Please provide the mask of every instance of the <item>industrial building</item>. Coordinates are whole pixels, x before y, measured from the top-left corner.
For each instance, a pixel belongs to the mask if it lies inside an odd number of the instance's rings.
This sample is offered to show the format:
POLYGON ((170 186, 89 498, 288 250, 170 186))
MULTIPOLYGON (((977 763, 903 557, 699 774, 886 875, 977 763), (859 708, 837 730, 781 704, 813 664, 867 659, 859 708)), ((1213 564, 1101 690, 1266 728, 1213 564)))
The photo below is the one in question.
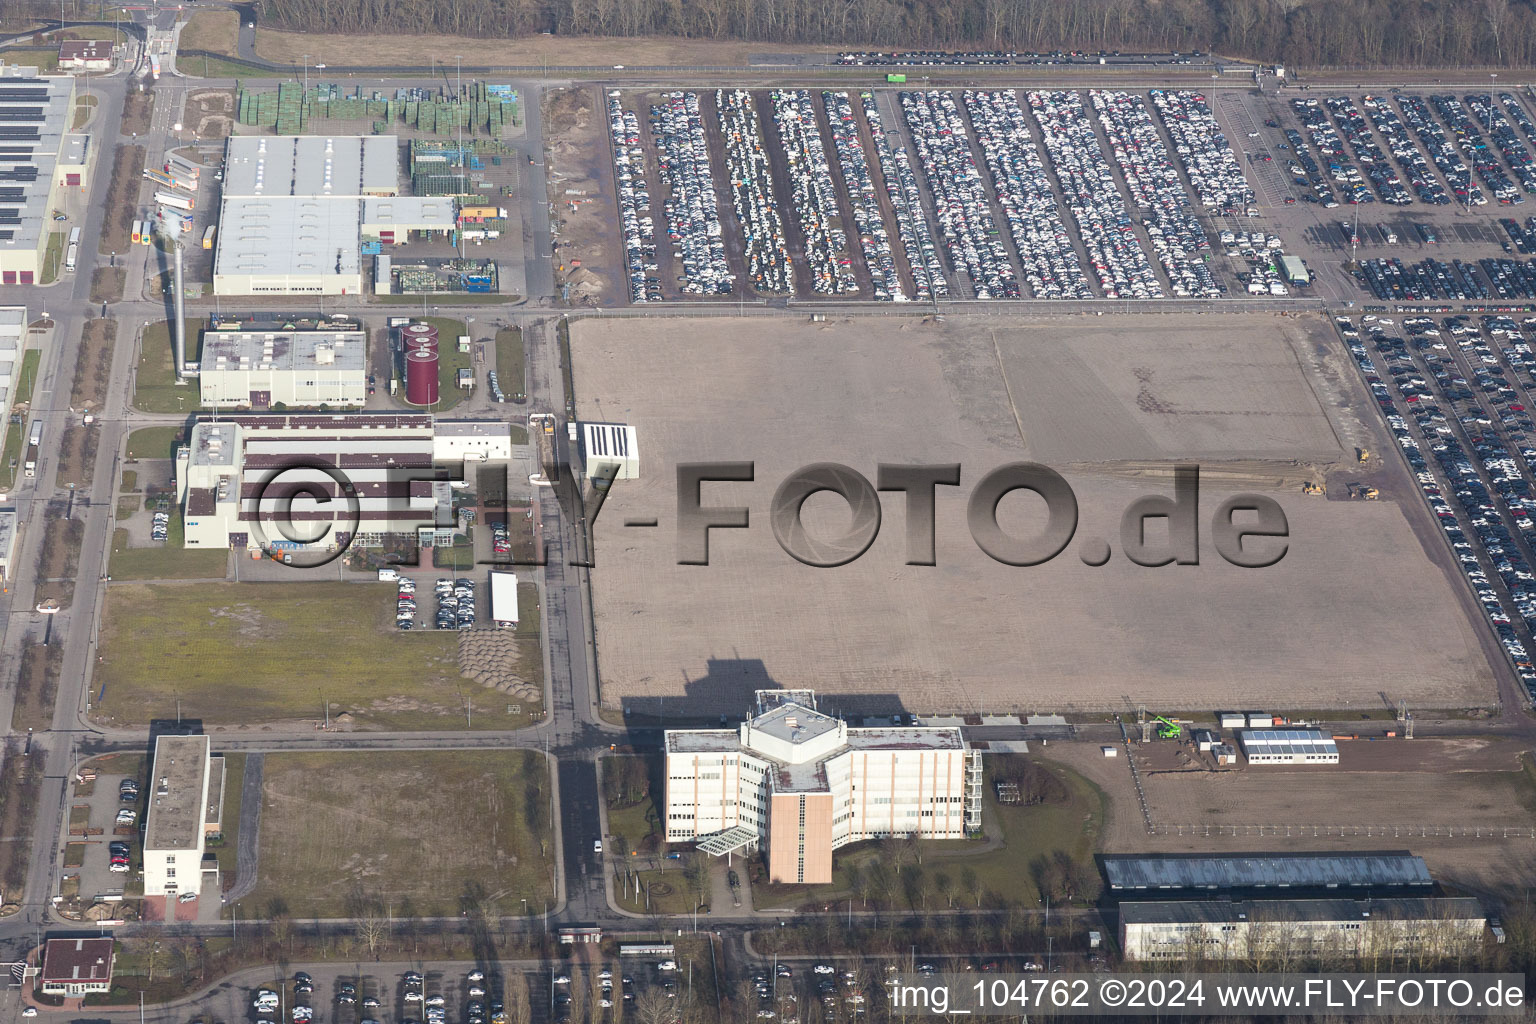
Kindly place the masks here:
POLYGON ((9 584, 13 577, 12 569, 14 560, 18 518, 15 508, 0 509, 0 583, 9 584))
POLYGON ((1389 889, 1412 893, 1428 893, 1434 885, 1425 860, 1406 851, 1345 853, 1159 854, 1139 855, 1105 855, 1100 859, 1110 893, 1223 892, 1281 889, 1293 891, 1324 890, 1380 891, 1389 889))
POLYGON ((24 306, 0 307, 0 451, 4 448, 5 438, 10 430, 25 430, 24 426, 10 423, 11 414, 18 388, 23 384, 21 377, 27 340, 28 314, 24 306))
POLYGON ((278 406, 362 408, 367 398, 366 334, 359 323, 331 329, 287 329, 281 324, 249 325, 222 324, 203 332, 199 371, 200 401, 204 408, 240 408, 263 410, 278 406))
POLYGON ((58 67, 64 71, 72 71, 105 72, 111 70, 114 45, 111 40, 64 40, 60 45, 58 56, 58 67))
POLYGON ((360 229, 362 240, 376 241, 383 245, 393 245, 406 242, 413 233, 422 237, 445 236, 451 234, 456 228, 455 200, 445 197, 398 197, 363 199, 360 229))
POLYGON ((107 937, 91 938, 68 938, 50 939, 44 944, 39 972, 41 989, 44 995, 76 998, 97 993, 108 993, 111 988, 114 957, 114 939, 107 937))
POLYGON ((215 295, 246 295, 277 293, 356 295, 363 293, 360 242, 363 198, 398 194, 398 139, 394 136, 232 136, 227 140, 222 202, 213 278, 215 295))
POLYGON ((442 421, 426 414, 280 415, 237 414, 194 423, 187 446, 178 451, 176 476, 186 547, 334 551, 352 544, 376 547, 391 538, 409 538, 422 545, 452 543, 454 528, 452 482, 461 479, 465 461, 506 460, 512 455, 507 423, 442 421), (329 502, 314 500, 312 494, 324 494, 329 502))
POLYGON ((1339 763, 1339 751, 1336 741, 1318 729, 1249 729, 1239 733, 1238 738, 1248 764, 1286 764, 1295 765, 1339 763))
POLYGON ((1167 961, 1186 963, 1213 960, 1273 961, 1294 963, 1402 956, 1438 957, 1465 954, 1480 945, 1487 922, 1481 903, 1471 898, 1392 897, 1380 899, 1299 899, 1244 901, 1179 901, 1122 903, 1119 908, 1121 952, 1126 962, 1167 961))
POLYGON ((716 856, 750 848, 766 848, 769 877, 774 882, 818 884, 832 881, 832 851, 848 843, 910 834, 929 839, 960 839, 981 829, 982 755, 969 747, 958 727, 899 727, 850 728, 845 721, 819 711, 812 690, 760 690, 753 715, 736 729, 668 730, 665 734, 666 770, 665 797, 667 842, 697 842, 700 849, 716 856))
MULTIPOLYGON (((75 80, 69 76, 43 76, 34 68, 0 64, 0 139, 4 140, 5 159, 0 164, 0 285, 35 284, 42 271, 61 179, 57 171, 67 140, 73 137, 69 130, 74 106, 75 80)), ((83 184, 83 176, 72 182, 66 176, 62 184, 83 184)))
POLYGON ((581 430, 584 468, 588 479, 626 480, 639 478, 639 453, 636 430, 632 425, 612 423, 582 423, 581 430))
POLYGON ((175 896, 183 892, 200 892, 204 870, 204 855, 210 815, 215 818, 215 833, 221 828, 224 776, 222 759, 211 758, 211 741, 207 735, 189 736, 162 735, 157 739, 148 792, 149 801, 143 845, 144 896, 175 896))

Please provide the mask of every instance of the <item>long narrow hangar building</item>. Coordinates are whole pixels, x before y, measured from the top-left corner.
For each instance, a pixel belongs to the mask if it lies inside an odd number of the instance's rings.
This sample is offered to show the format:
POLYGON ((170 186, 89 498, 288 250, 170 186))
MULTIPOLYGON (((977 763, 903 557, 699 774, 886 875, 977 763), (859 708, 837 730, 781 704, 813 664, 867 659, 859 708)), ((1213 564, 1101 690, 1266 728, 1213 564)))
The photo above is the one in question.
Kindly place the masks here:
POLYGON ((68 76, 41 76, 35 68, 0 65, 0 285, 36 284, 41 274, 59 188, 83 186, 88 137, 68 132, 75 99, 75 80, 68 76))

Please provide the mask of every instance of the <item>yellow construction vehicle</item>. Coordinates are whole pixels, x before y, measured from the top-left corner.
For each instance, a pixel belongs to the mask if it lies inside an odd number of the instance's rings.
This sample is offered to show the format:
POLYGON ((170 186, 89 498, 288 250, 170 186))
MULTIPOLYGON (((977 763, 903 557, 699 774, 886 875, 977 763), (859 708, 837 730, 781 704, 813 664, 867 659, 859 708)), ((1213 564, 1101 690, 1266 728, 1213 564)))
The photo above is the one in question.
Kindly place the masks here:
POLYGON ((1310 481, 1303 484, 1303 492, 1307 494, 1319 495, 1327 493, 1325 484, 1310 481))
POLYGON ((1377 488, 1371 487, 1363 487, 1360 491, 1360 496, 1366 500, 1375 500, 1379 499, 1379 492, 1377 488))
POLYGON ((1360 463, 1364 463, 1368 461, 1370 457, 1370 451, 1365 448, 1357 448, 1357 461, 1360 463))

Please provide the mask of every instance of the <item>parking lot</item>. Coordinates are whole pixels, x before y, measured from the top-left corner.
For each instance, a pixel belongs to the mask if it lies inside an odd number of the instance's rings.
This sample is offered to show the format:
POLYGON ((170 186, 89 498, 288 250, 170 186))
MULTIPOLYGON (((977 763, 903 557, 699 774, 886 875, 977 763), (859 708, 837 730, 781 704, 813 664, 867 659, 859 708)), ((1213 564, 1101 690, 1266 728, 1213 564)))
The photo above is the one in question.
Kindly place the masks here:
POLYGON ((397 628, 405 631, 427 628, 467 630, 477 626, 476 580, 467 576, 453 576, 431 572, 406 573, 396 569, 397 628), (432 613, 430 617, 425 612, 429 607, 432 613))
POLYGON ((1368 314, 1358 323, 1351 317, 1336 317, 1336 325, 1355 359, 1455 556, 1458 564, 1522 684, 1536 697, 1536 668, 1531 661, 1532 627, 1536 625, 1536 573, 1532 573, 1536 504, 1532 471, 1536 466, 1536 420, 1532 419, 1536 364, 1526 332, 1536 328, 1536 317, 1517 324, 1510 316, 1407 317, 1402 320, 1368 314))

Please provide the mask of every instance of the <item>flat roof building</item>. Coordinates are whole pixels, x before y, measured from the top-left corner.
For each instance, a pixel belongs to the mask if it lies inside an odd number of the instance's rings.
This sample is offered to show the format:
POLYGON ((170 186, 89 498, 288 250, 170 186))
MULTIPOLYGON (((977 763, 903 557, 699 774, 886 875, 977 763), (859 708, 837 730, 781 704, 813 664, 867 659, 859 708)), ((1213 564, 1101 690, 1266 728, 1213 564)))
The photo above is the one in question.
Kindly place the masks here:
POLYGON ((1405 956, 1440 957, 1467 953, 1479 945, 1488 919, 1477 899, 1396 897, 1366 900, 1337 899, 1240 901, 1179 901, 1122 903, 1119 908, 1121 951, 1127 961, 1197 963, 1201 961, 1263 958, 1291 962, 1405 956))
POLYGON ((930 839, 958 839, 979 830, 982 793, 981 754, 968 746, 958 727, 854 727, 818 710, 812 690, 758 690, 755 713, 735 730, 668 730, 665 734, 666 770, 665 814, 667 842, 697 841, 701 849, 716 855, 766 843, 769 877, 774 882, 817 884, 832 880, 832 851, 854 841, 915 834, 930 839))
POLYGON ((111 67, 114 45, 111 40, 66 40, 61 43, 58 55, 58 66, 62 70, 108 71, 111 67))
POLYGON ((1244 755, 1250 764, 1339 764, 1338 744, 1328 735, 1317 729, 1283 729, 1250 729, 1239 732, 1238 739, 1244 755))
POLYGON ((1434 884, 1424 859, 1405 851, 1349 853, 1303 853, 1107 855, 1100 858, 1109 889, 1114 892, 1185 891, 1225 891, 1276 888, 1303 889, 1358 889, 1401 888, 1428 892, 1434 884))
POLYGON ((149 785, 149 802, 143 848, 145 896, 172 896, 184 891, 199 892, 206 835, 205 822, 209 791, 211 742, 209 736, 163 736, 158 737, 149 785))
POLYGON ((264 410, 279 405, 302 408, 325 405, 359 409, 367 400, 366 332, 360 328, 348 330, 286 330, 275 326, 269 330, 240 330, 210 329, 203 332, 199 371, 200 402, 204 407, 264 410))
POLYGON ((114 957, 114 940, 106 937, 49 939, 45 942, 39 974, 43 993, 52 996, 77 997, 110 991, 114 957))
POLYGON ((356 295, 363 291, 360 245, 362 206, 365 197, 394 196, 398 190, 398 139, 394 136, 231 136, 227 142, 223 194, 214 270, 214 292, 221 295, 288 293, 356 295))
POLYGON ((454 199, 446 197, 396 197, 366 198, 362 201, 362 209, 360 230, 362 238, 380 241, 383 245, 404 243, 413 232, 420 235, 446 235, 455 229, 457 221, 454 199))
POLYGON ((56 172, 65 140, 70 133, 76 83, 72 76, 42 76, 35 68, 0 64, 0 142, 4 159, 0 161, 0 285, 35 284, 41 273, 49 235, 53 229, 52 212, 57 206, 56 194, 60 179, 56 172))
POLYGON ((4 449, 5 438, 10 430, 26 430, 25 426, 10 424, 12 408, 18 388, 22 383, 21 376, 28 333, 28 313, 26 308, 18 306, 0 307, 0 450, 4 449))
POLYGON ((0 583, 10 583, 13 578, 12 564, 14 559, 18 520, 16 510, 12 508, 0 509, 0 583))
POLYGON ((425 414, 360 414, 235 414, 194 423, 186 446, 177 453, 177 475, 186 547, 334 550, 352 543, 375 547, 391 537, 421 538, 421 529, 430 531, 433 543, 451 542, 454 526, 450 480, 462 478, 464 461, 505 460, 511 456, 510 432, 505 421, 446 422, 425 414), (312 490, 332 500, 318 503, 305 495, 312 490), (273 520, 279 513, 291 525, 280 528, 273 520))

